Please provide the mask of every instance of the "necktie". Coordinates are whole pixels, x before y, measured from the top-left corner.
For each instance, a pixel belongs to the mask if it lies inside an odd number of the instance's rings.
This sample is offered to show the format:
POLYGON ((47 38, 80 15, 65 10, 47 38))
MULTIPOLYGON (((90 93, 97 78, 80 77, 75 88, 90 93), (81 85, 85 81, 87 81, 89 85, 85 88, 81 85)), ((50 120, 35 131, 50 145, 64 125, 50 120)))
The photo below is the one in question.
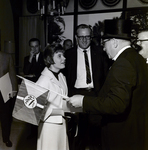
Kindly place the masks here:
POLYGON ((36 56, 37 55, 33 56, 32 60, 32 64, 35 65, 36 63, 36 56))
POLYGON ((91 77, 89 64, 87 52, 86 50, 82 51, 84 52, 85 63, 86 71, 86 81, 87 85, 89 83, 91 83, 91 77))

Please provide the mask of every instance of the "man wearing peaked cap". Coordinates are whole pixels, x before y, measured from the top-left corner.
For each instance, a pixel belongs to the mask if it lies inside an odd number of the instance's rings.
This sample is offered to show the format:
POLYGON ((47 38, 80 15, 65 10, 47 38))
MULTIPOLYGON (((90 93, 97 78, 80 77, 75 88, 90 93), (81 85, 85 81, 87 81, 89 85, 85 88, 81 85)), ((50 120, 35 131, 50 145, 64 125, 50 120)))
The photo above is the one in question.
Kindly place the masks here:
POLYGON ((130 20, 111 20, 105 20, 105 29, 103 37, 104 50, 105 50, 109 57, 109 58, 115 60, 108 74, 104 84, 98 95, 98 97, 92 98, 85 96, 81 95, 76 95, 66 100, 75 107, 82 107, 84 112, 94 114, 98 114, 102 115, 102 150, 143 150, 147 148, 148 141, 146 141, 146 137, 145 130, 146 132, 148 127, 146 119, 148 116, 147 109, 148 103, 147 105, 148 93, 147 91, 148 87, 148 73, 146 70, 147 67, 145 61, 137 52, 137 51, 130 46, 131 44, 130 40, 131 38, 131 26, 132 24, 130 20))

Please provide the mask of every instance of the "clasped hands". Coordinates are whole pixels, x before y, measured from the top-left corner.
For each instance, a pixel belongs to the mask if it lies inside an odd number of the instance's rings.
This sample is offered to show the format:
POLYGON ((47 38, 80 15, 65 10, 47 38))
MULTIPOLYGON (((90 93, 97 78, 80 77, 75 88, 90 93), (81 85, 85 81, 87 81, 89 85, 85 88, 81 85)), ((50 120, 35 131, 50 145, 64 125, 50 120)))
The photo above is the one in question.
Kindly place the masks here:
POLYGON ((82 95, 74 95, 74 96, 66 98, 66 101, 71 105, 76 108, 81 107, 82 107, 83 103, 83 100, 84 96, 82 95))

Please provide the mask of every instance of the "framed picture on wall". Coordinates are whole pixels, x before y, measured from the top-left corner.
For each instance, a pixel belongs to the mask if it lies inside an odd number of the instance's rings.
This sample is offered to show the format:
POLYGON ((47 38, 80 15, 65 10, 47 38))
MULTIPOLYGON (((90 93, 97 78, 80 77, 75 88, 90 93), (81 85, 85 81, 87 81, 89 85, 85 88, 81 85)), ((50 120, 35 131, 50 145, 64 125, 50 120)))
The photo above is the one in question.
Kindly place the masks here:
POLYGON ((50 44, 54 42, 57 42, 62 44, 65 39, 71 39, 73 42, 73 16, 48 16, 46 22, 47 22, 46 27, 46 43, 49 43, 50 44))

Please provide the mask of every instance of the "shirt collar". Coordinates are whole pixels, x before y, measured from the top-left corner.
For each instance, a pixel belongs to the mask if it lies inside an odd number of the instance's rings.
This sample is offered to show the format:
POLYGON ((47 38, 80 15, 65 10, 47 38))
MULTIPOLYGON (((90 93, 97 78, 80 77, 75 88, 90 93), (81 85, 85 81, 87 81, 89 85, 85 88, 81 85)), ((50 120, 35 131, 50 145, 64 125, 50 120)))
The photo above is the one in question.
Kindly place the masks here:
POLYGON ((38 61, 39 56, 40 52, 36 54, 36 61, 38 61))
MULTIPOLYGON (((83 52, 85 50, 83 49, 78 46, 78 50, 79 50, 83 52)), ((88 52, 90 50, 90 46, 86 49, 84 49, 88 52)))
POLYGON ((124 47, 117 53, 113 59, 115 61, 124 50, 131 47, 132 46, 126 46, 124 47))

